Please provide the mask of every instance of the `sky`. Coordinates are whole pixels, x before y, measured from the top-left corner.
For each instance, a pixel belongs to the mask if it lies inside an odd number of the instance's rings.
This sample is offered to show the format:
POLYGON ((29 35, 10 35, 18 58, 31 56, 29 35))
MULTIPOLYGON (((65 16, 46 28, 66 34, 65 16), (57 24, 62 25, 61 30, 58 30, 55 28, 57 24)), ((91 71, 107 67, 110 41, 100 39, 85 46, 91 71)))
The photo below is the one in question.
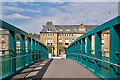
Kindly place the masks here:
POLYGON ((55 1, 51 2, 9 2, 5 1, 7 2, 2 2, 2 20, 3 20, 27 32, 30 32, 39 34, 39 33, 43 27, 41 27, 47 23, 47 21, 51 21, 56 25, 72 25, 74 24, 79 25, 82 23, 85 25, 98 25, 102 24, 107 21, 117 16, 118 14, 118 2, 53 2, 55 1), (110 11, 110 15, 109 13, 110 11))

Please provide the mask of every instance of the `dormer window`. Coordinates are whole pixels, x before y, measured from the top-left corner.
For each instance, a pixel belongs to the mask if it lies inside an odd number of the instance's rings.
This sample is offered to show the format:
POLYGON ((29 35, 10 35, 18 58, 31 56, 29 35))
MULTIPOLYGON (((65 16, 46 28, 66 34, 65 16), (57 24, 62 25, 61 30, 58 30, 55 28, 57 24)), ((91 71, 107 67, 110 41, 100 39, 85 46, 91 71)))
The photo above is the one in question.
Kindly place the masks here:
POLYGON ((48 28, 48 31, 52 31, 52 28, 48 28))
POLYGON ((52 31, 52 27, 50 30, 52 31))
POLYGON ((59 31, 63 31, 61 28, 59 31))
POLYGON ((66 29, 66 31, 70 31, 70 29, 66 29))
POLYGON ((49 31, 50 31, 49 27, 48 30, 49 31))
POLYGON ((81 32, 86 30, 81 28, 78 30, 81 31, 81 32))

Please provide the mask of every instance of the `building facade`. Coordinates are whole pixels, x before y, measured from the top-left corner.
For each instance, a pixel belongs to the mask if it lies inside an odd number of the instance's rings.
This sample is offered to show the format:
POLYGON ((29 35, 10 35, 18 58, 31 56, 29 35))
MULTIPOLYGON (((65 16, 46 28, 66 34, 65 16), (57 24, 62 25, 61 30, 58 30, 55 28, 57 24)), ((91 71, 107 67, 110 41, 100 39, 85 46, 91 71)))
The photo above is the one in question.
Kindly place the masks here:
MULTIPOLYGON (((58 56, 62 54, 65 54, 66 48, 67 48, 69 44, 82 35, 96 27, 98 26, 96 25, 82 25, 84 24, 78 25, 53 25, 53 23, 51 22, 47 22, 47 24, 43 26, 43 28, 40 33, 40 38, 41 42, 42 42, 48 47, 49 51, 49 52, 53 54, 53 56, 58 56)), ((109 33, 109 29, 104 29, 106 30, 101 31, 101 49, 102 51, 106 51, 107 52, 103 52, 102 55, 109 57, 109 45, 110 43, 109 38, 110 40, 109 33)), ((9 50, 9 31, 5 29, 2 29, 0 26, 0 50, 9 50)), ((92 38, 92 43, 91 47, 92 45, 92 50, 93 50, 92 54, 95 54, 94 49, 95 51, 95 37, 93 33, 92 38)), ((16 37, 17 35, 16 45, 16 49, 20 49, 20 35, 17 34, 16 37)), ((0 55, 10 54, 9 53, 8 51, 4 52, 5 51, 0 51, 0 55)), ((26 42, 25 40, 26 46, 26 50, 27 48, 27 36, 26 38, 26 42)), ((86 40, 85 42, 87 43, 86 40)), ((31 45, 32 47, 32 42, 31 45)), ((86 50, 86 45, 85 48, 86 50)), ((17 51, 16 53, 18 53, 17 51)))
MULTIPOLYGON (((2 29, 0 26, 0 50, 9 50, 9 31, 5 29, 2 29)), ((0 56, 4 55, 5 54, 9 54, 9 52, 7 51, 0 51, 0 56)))
POLYGON ((67 48, 69 44, 82 35, 96 27, 98 26, 96 25, 82 25, 84 24, 78 25, 55 25, 51 22, 47 22, 47 24, 43 26, 43 28, 40 33, 40 40, 46 45, 51 47, 51 48, 49 52, 50 52, 54 55, 52 56, 58 56, 62 54, 65 54, 66 48, 67 48))

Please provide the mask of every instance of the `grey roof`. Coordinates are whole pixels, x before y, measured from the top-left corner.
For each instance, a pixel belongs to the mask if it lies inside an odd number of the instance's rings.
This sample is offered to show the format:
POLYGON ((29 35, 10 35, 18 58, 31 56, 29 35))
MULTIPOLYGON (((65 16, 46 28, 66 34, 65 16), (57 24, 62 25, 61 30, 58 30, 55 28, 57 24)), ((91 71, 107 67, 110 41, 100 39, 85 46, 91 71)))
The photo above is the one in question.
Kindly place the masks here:
POLYGON ((48 32, 48 28, 47 30, 48 26, 50 28, 52 28, 52 32, 57 32, 56 28, 55 27, 52 22, 47 22, 47 23, 44 27, 43 25, 43 30, 42 28, 41 32, 48 32))
MULTIPOLYGON (((80 32, 77 30, 80 25, 53 25, 53 23, 51 22, 47 22, 47 24, 45 25, 41 31, 42 32, 48 32, 47 28, 50 27, 48 28, 53 28, 53 31, 50 32, 55 32, 64 33, 62 32, 66 33, 64 32, 70 33, 74 33, 72 32, 77 33, 83 33, 85 32, 80 32)), ((86 30, 88 31, 92 30, 92 29, 97 27, 99 25, 82 25, 85 26, 86 30)))
POLYGON ((100 25, 85 25, 85 26, 87 30, 88 31, 89 31, 97 27, 98 26, 100 25))
POLYGON ((56 28, 58 32, 72 32, 76 32, 77 30, 78 25, 55 25, 56 28), (61 30, 63 31, 60 31, 61 30), (67 31, 67 30, 68 30, 69 31, 67 31))
POLYGON ((4 35, 9 34, 9 31, 0 31, 0 35, 4 35))

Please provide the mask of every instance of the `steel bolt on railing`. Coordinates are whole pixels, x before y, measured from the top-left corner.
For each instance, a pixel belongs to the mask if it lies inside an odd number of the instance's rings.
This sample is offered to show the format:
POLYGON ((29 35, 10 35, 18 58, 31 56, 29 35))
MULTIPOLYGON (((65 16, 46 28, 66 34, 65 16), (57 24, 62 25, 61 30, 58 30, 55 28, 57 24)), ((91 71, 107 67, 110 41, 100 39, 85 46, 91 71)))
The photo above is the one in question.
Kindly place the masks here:
POLYGON ((106 22, 103 24, 88 32, 83 35, 75 40, 75 41, 70 44, 66 50, 66 57, 67 59, 71 59, 75 61, 83 66, 92 72, 99 77, 105 79, 107 78, 120 80, 120 16, 119 16, 115 17, 116 18, 109 20, 111 21, 106 22), (102 30, 106 30, 104 29, 109 29, 110 38, 109 41, 110 39, 109 45, 110 43, 109 51, 102 51, 101 46, 101 35, 102 30), (95 36, 95 43, 94 41, 95 50, 92 50, 91 43, 92 45, 92 37, 93 33, 95 36), (109 53, 109 56, 105 56, 105 53, 109 53), (91 53, 95 52, 94 53, 94 54, 91 53), (86 41, 85 40, 86 37, 86 41), (86 42, 86 44, 84 43, 86 42), (86 49, 85 47, 86 46, 86 49))
POLYGON ((1 56, 0 57, 0 79, 5 79, 9 77, 11 77, 17 73, 19 71, 20 71, 30 65, 36 62, 37 61, 44 59, 48 59, 48 50, 46 46, 36 38, 30 35, 26 32, 20 29, 15 27, 15 26, 9 24, 1 20, 0 21, 0 27, 2 27, 2 29, 7 29, 9 32, 9 50, 0 50, 0 52, 4 53, 7 52, 9 53, 1 56), (20 34, 20 49, 16 49, 16 37, 17 33, 20 34), (27 50, 25 47, 25 37, 27 37, 27 50), (32 42, 32 47, 31 45, 32 42))

